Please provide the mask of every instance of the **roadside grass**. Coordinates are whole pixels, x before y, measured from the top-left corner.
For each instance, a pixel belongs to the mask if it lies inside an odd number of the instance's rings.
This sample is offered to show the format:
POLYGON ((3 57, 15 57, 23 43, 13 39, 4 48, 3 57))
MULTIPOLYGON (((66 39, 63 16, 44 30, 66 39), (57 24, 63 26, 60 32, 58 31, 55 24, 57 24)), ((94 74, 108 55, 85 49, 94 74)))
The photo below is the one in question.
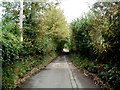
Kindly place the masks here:
POLYGON ((95 65, 96 66, 98 65, 93 61, 89 60, 88 58, 82 57, 76 54, 73 53, 69 55, 73 63, 81 68, 83 68, 89 71, 89 72, 96 73, 94 69, 95 65))
POLYGON ((32 56, 27 57, 23 57, 25 58, 21 61, 16 60, 18 61, 16 61, 12 64, 6 65, 2 70, 2 88, 3 90, 7 90, 15 87, 18 85, 19 81, 23 79, 28 72, 33 71, 34 74, 34 69, 38 69, 42 68, 50 63, 50 62, 58 55, 54 53, 56 52, 52 52, 52 53, 45 55, 41 60, 41 56, 36 56, 30 57, 32 56))
POLYGON ((83 69, 85 69, 91 73, 95 74, 102 80, 104 85, 107 84, 105 85, 109 85, 110 83, 110 88, 113 88, 117 90, 120 86, 120 72, 118 68, 116 66, 112 65, 112 64, 111 62, 103 64, 103 63, 98 62, 94 60, 90 60, 89 58, 80 56, 80 55, 73 53, 72 53, 68 56, 70 56, 72 62, 79 67, 83 69))

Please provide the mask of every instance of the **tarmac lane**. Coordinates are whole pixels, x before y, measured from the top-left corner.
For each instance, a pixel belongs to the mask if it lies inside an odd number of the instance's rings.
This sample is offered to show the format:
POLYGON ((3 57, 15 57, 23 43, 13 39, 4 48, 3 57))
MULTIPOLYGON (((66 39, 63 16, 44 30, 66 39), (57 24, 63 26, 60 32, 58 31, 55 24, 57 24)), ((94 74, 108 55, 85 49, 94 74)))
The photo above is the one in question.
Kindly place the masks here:
POLYGON ((32 76, 23 83, 20 87, 21 88, 66 88, 66 89, 68 88, 72 90, 74 89, 77 90, 80 88, 81 88, 80 90, 85 88, 89 88, 93 89, 93 88, 97 90, 100 89, 98 85, 97 87, 93 82, 92 80, 85 76, 84 75, 84 74, 75 67, 65 55, 60 55, 62 56, 59 56, 54 60, 45 68, 39 72, 32 76))

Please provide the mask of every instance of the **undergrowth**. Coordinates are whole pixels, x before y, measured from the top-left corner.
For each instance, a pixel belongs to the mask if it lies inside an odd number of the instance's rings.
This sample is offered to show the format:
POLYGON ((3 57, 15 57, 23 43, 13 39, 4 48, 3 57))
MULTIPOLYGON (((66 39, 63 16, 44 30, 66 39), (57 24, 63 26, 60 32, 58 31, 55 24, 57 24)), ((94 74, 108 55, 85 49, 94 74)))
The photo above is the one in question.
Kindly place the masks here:
POLYGON ((80 67, 81 68, 85 69, 91 73, 93 73, 97 75, 98 75, 99 79, 100 77, 101 79, 105 84, 107 82, 108 83, 112 86, 110 87, 114 87, 113 88, 118 90, 120 86, 120 72, 116 66, 113 67, 113 64, 109 62, 110 63, 107 63, 103 64, 93 60, 88 59, 90 58, 83 57, 77 54, 73 53, 72 53, 69 55, 73 63, 80 67))
POLYGON ((3 68, 2 73, 2 79, 3 77, 2 82, 2 88, 3 90, 7 90, 12 88, 17 85, 18 81, 23 78, 24 78, 24 77, 27 73, 27 72, 32 70, 38 67, 42 67, 41 68, 45 66, 53 60, 57 55, 56 56, 55 52, 52 52, 52 53, 45 55, 41 60, 41 57, 39 56, 33 56, 35 57, 28 56, 30 57, 25 57, 23 60, 19 61, 18 60, 13 63, 12 65, 6 64, 7 65, 3 68))

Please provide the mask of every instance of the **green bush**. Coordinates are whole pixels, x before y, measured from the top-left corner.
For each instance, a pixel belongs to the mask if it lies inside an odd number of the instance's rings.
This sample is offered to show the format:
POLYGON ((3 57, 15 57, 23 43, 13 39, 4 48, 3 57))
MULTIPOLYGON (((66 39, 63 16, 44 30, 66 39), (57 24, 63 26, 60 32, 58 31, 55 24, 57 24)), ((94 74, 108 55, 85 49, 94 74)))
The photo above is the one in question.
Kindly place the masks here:
POLYGON ((65 42, 68 35, 69 31, 65 18, 61 9, 57 8, 57 4, 49 2, 50 1, 44 0, 39 1, 41 2, 24 2, 24 9, 23 14, 25 17, 23 20, 23 26, 22 31, 23 37, 23 41, 20 41, 20 36, 21 32, 19 28, 19 21, 20 3, 18 2, 2 2, 2 7, 4 8, 3 19, 2 17, 2 22, 0 22, 0 26, 2 23, 2 27, 0 29, 2 29, 2 34, 0 31, 0 35, 2 35, 2 39, 1 37, 0 40, 2 43, 2 56, 3 66, 2 64, 3 70, 2 74, 3 76, 2 85, 3 89, 7 90, 10 89, 15 86, 21 78, 23 78, 26 73, 31 70, 35 68, 46 66, 55 56, 56 58, 56 53, 60 52, 63 48, 65 42))
POLYGON ((98 74, 105 82, 109 82, 111 86, 115 88, 116 90, 120 84, 119 80, 120 68, 119 69, 120 61, 120 36, 119 38, 120 32, 120 8, 120 2, 96 2, 91 9, 91 11, 86 14, 82 17, 75 20, 70 24, 71 32, 72 32, 71 39, 70 47, 71 51, 75 51, 78 55, 82 56, 79 58, 83 60, 84 61, 81 61, 77 59, 73 62, 82 63, 81 65, 79 64, 77 64, 91 72, 98 74))
POLYGON ((83 68, 87 70, 91 73, 97 74, 99 78, 101 78, 105 84, 107 81, 110 85, 116 89, 119 87, 120 82, 120 78, 119 75, 120 77, 120 72, 118 68, 117 67, 113 67, 112 68, 111 63, 103 64, 101 64, 97 62, 89 60, 89 58, 87 58, 83 57, 78 54, 74 53, 71 53, 70 55, 71 59, 73 62, 73 63, 77 65, 81 68, 83 68))
POLYGON ((2 51, 3 61, 3 65, 8 62, 13 63, 14 61, 15 60, 19 58, 19 55, 21 51, 23 48, 23 46, 19 38, 20 37, 18 37, 13 34, 9 32, 3 31, 2 34, 2 41, 1 39, 2 43, 2 51))

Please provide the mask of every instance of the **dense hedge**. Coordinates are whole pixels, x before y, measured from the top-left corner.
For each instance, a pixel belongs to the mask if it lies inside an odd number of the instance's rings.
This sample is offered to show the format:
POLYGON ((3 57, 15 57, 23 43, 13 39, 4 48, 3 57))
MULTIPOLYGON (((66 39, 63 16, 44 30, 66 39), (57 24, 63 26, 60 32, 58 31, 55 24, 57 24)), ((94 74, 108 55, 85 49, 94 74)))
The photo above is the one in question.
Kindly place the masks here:
POLYGON ((62 51, 63 47, 61 48, 60 44, 61 45, 63 46, 65 44, 62 42, 66 41, 66 38, 69 34, 68 28, 62 10, 57 7, 58 3, 52 3, 46 0, 42 0, 39 2, 24 2, 24 9, 23 13, 24 17, 23 26, 23 41, 20 40, 20 32, 21 34, 19 27, 19 18, 20 6, 19 2, 4 2, 2 3, 2 7, 4 7, 4 11, 2 21, 2 38, 0 39, 2 43, 2 51, 3 71, 2 73, 3 77, 2 81, 3 85, 2 85, 4 90, 5 88, 6 90, 11 88, 15 85, 17 84, 17 79, 19 82, 19 79, 23 78, 27 71, 31 70, 37 66, 44 66, 45 63, 50 62, 50 59, 52 60, 56 55, 56 53, 60 53, 62 51), (45 58, 49 60, 44 60, 44 57, 49 57, 48 55, 52 55, 50 57, 51 58, 45 58))
MULTIPOLYGON (((120 32, 120 8, 120 2, 110 3, 111 2, 96 2, 91 9, 91 11, 84 16, 73 21, 70 25, 72 31, 71 40, 71 50, 77 53, 82 57, 88 58, 88 62, 91 61, 92 61, 96 64, 101 65, 99 66, 103 69, 98 70, 97 74, 105 81, 110 83, 112 87, 117 88, 118 88, 120 84, 119 80, 120 76, 120 67, 119 69, 120 61, 120 36, 119 38, 120 32)), ((87 69, 90 68, 88 63, 88 66, 85 66, 87 69)), ((94 66, 97 66, 95 65, 91 67, 93 68, 94 71, 94 66)), ((78 63, 80 63, 79 61, 78 63)))

